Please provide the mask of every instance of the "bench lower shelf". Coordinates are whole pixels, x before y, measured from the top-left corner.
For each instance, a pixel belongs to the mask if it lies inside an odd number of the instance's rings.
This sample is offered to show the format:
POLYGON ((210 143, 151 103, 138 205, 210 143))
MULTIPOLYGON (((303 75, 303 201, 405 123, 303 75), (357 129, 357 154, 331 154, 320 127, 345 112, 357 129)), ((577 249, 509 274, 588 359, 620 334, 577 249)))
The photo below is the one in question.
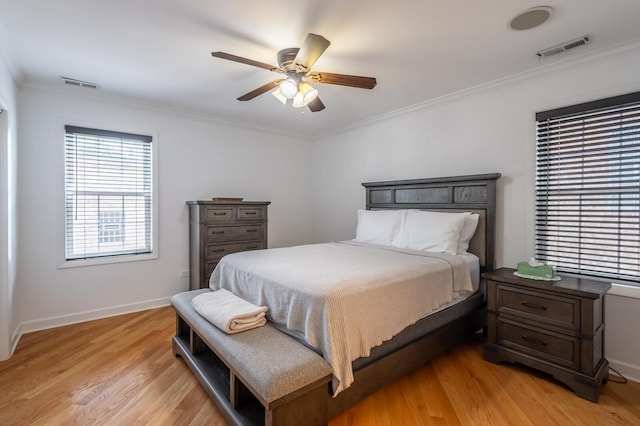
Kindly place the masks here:
POLYGON ((195 355, 190 352, 188 343, 178 336, 173 336, 173 349, 174 355, 182 357, 187 365, 192 371, 203 387, 217 406, 221 409, 228 420, 234 424, 241 424, 260 425, 265 424, 264 409, 256 399, 252 401, 243 403, 243 406, 234 408, 231 404, 230 393, 230 370, 216 357, 212 353, 195 355), (225 368, 227 373, 225 378, 224 372, 225 368))

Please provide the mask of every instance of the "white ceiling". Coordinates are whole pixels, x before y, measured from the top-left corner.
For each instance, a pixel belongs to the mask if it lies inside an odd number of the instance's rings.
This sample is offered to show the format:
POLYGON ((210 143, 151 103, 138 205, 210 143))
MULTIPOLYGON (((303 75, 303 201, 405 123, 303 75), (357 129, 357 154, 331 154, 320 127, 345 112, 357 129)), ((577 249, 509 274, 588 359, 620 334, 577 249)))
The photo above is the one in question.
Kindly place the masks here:
POLYGON ((537 0, 408 0, 396 2, 385 0, 264 1, 230 0, 0 0, 0 43, 4 38, 5 54, 13 65, 19 84, 33 85, 54 84, 66 91, 90 90, 63 86, 60 75, 99 84, 102 94, 261 128, 271 128, 301 136, 315 137, 449 94, 518 74, 530 72, 581 56, 595 54, 640 40, 640 0, 551 0, 544 4, 555 8, 552 17, 538 28, 518 32, 508 28, 509 19, 528 8, 541 5, 537 0), (299 47, 308 32, 321 34, 332 42, 312 70, 377 77, 378 86, 369 90, 316 83, 326 110, 317 113, 282 105, 269 92, 245 103, 235 98, 280 76, 267 70, 212 57, 209 52, 217 50, 276 65, 276 52, 282 48, 299 47), (590 45, 540 62, 535 52, 586 35, 593 41, 590 45))

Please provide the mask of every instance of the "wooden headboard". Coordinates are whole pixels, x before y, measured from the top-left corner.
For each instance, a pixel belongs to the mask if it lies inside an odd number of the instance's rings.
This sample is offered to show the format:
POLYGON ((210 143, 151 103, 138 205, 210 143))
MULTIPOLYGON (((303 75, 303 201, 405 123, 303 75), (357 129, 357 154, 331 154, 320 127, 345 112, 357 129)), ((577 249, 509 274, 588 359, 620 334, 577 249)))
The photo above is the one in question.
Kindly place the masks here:
POLYGON ((469 251, 479 257, 482 270, 495 267, 495 227, 496 205, 496 180, 501 177, 500 173, 488 174, 392 181, 361 183, 366 189, 366 208, 371 210, 388 209, 416 209, 436 211, 466 211, 478 213, 480 217, 477 229, 470 243, 469 251))

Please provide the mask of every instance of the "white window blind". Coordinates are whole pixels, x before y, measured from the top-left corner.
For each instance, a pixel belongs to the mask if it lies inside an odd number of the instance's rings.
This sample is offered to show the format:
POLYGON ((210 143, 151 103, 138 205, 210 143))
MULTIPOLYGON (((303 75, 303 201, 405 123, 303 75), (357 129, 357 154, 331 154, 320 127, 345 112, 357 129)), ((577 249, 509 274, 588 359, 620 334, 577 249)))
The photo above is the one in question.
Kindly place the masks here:
POLYGON ((152 138, 148 136, 71 126, 65 126, 65 259, 72 260, 124 255, 152 253, 152 138))
POLYGON ((627 284, 640 285, 640 92, 539 113, 536 115, 537 127, 536 208, 536 257, 546 263, 556 265, 558 271, 618 281, 627 284))

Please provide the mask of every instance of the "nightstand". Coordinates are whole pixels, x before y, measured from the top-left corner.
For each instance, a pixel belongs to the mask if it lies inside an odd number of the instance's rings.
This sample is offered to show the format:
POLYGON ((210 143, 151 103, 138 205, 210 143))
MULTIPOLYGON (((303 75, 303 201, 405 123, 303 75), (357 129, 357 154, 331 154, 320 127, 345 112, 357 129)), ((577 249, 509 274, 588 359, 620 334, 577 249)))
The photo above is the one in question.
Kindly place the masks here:
POLYGON ((488 337, 484 347, 484 359, 493 363, 507 362, 523 364, 551 375, 557 380, 565 384, 579 396, 594 402, 598 400, 600 386, 607 379, 609 366, 604 356, 604 295, 612 285, 603 282, 563 276, 560 281, 541 281, 521 278, 513 275, 514 269, 502 268, 482 274, 487 281, 488 337))

